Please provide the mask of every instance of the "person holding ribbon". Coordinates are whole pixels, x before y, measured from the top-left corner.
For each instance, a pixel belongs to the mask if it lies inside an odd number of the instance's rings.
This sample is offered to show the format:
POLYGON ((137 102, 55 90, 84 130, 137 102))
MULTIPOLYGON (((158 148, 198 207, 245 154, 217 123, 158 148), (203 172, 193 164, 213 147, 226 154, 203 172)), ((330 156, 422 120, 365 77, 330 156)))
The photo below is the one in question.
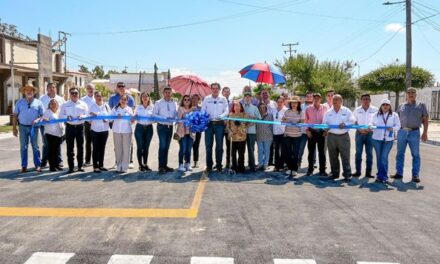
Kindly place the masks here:
POLYGON ((34 163, 36 171, 41 172, 41 166, 40 153, 38 143, 38 132, 34 131, 33 126, 43 114, 43 103, 38 99, 34 98, 35 93, 38 91, 35 87, 27 85, 21 88, 21 92, 24 94, 24 98, 19 99, 16 103, 14 111, 12 123, 13 127, 13 134, 15 137, 19 136, 20 143, 21 165, 21 173, 26 173, 28 164, 28 151, 29 139, 31 143, 34 163))
MULTIPOLYGON (((93 145, 92 156, 93 164, 93 168, 95 173, 99 173, 107 170, 104 166, 105 149, 109 133, 109 120, 105 119, 95 119, 91 120, 91 124, 90 128, 91 132, 91 140, 93 145)), ((111 114, 111 108, 103 101, 103 97, 100 91, 96 91, 94 94, 95 103, 92 104, 89 110, 89 116, 107 116, 111 114)))
MULTIPOLYGON (((247 128, 250 123, 241 121, 227 120, 227 126, 229 137, 231 141, 231 155, 232 165, 231 169, 236 172, 241 173, 245 173, 244 158, 246 147, 247 128), (238 155, 238 161, 237 158, 237 153, 238 155)), ((231 113, 229 113, 229 117, 234 118, 249 118, 249 116, 245 113, 243 105, 238 101, 234 101, 231 109, 231 113)))
POLYGON ((382 129, 377 128, 373 130, 372 139, 372 143, 375 150, 377 161, 377 177, 376 182, 383 183, 388 183, 388 160, 389 154, 392 148, 395 133, 399 130, 401 125, 399 117, 397 113, 393 112, 390 104, 390 100, 386 99, 381 100, 381 105, 377 113, 373 115, 369 125, 376 126, 384 126, 388 128, 382 129))
MULTIPOLYGON (((192 168, 198 168, 199 154, 199 149, 201 138, 202 133, 200 132, 196 132, 195 135, 195 137, 193 145, 193 163, 194 161, 192 168)), ((201 111, 200 100, 201 99, 199 94, 193 94, 191 97, 192 102, 192 106, 195 112, 196 111, 201 111)))
MULTIPOLYGON (((85 159, 84 166, 87 166, 86 167, 91 165, 92 151, 92 141, 91 126, 91 122, 89 121, 85 121, 84 126, 85 148, 85 159)), ((81 98, 82 101, 87 104, 89 111, 91 106, 95 103, 94 93, 95 89, 95 87, 92 83, 88 83, 90 84, 87 84, 86 89, 87 94, 81 98)))
MULTIPOLYGON (((44 129, 45 137, 47 141, 47 145, 49 169, 52 172, 64 170, 59 166, 58 154, 58 150, 63 140, 65 125, 61 122, 56 123, 48 123, 44 124, 44 129)), ((59 105, 58 100, 54 98, 50 100, 48 107, 41 118, 41 121, 48 121, 55 120, 59 119, 59 105)))
POLYGON ((135 114, 135 118, 139 118, 135 127, 135 131, 134 133, 137 146, 137 156, 139 167, 139 171, 144 172, 150 172, 151 170, 148 164, 149 149, 152 138, 154 133, 153 130, 153 120, 143 119, 141 118, 151 118, 153 114, 153 110, 154 106, 151 102, 150 96, 147 92, 143 92, 140 96, 141 104, 136 107, 135 114))
POLYGON ((206 131, 205 132, 206 160, 206 167, 205 171, 209 173, 212 171, 214 163, 213 161, 212 152, 215 138, 215 145, 216 143, 215 153, 216 169, 218 172, 222 172, 223 146, 223 140, 225 128, 225 121, 220 118, 226 117, 229 112, 228 102, 224 97, 220 95, 220 90, 221 88, 219 83, 213 83, 210 85, 212 94, 205 97, 202 104, 202 111, 208 113, 210 117, 210 122, 206 131))
POLYGON ((67 119, 66 126, 66 137, 67 153, 69 169, 67 173, 74 173, 74 161, 75 151, 74 153, 75 141, 77 148, 77 171, 84 172, 83 165, 83 155, 84 133, 84 122, 83 118, 87 116, 88 112, 88 107, 83 101, 79 100, 80 92, 79 88, 75 87, 69 89, 70 96, 70 100, 61 106, 60 114, 60 118, 67 119))
MULTIPOLYGON (((176 133, 179 139, 179 144, 180 148, 178 157, 179 163, 178 171, 183 172, 188 171, 192 171, 190 164, 192 147, 194 140, 194 133, 190 132, 190 127, 185 126, 183 122, 178 122, 177 124, 176 133)), ((189 95, 184 95, 181 100, 181 102, 176 116, 180 119, 184 119, 187 114, 195 110, 192 106, 191 99, 189 95)))
MULTIPOLYGON (((308 141, 307 132, 307 128, 302 126, 301 131, 302 132, 301 137, 299 149, 299 155, 298 168, 301 168, 301 164, 303 159, 304 151, 308 141)), ((301 110, 302 110, 304 114, 306 109, 309 106, 313 105, 313 92, 311 91, 307 91, 305 95, 305 99, 303 104, 301 104, 301 110)), ((314 155, 316 161, 316 152, 314 155)))
MULTIPOLYGON (((248 160, 249 170, 252 172, 256 172, 255 155, 256 131, 255 123, 249 121, 247 129, 246 145, 248 154, 248 160)), ((244 108, 245 113, 252 119, 260 120, 261 116, 258 108, 253 104, 253 100, 252 93, 247 90, 244 94, 244 98, 241 103, 244 108)))
MULTIPOLYGON (((269 123, 268 124, 260 123, 256 123, 256 136, 258 151, 258 165, 257 169, 263 171, 267 169, 269 162, 270 149, 272 145, 273 137, 273 124, 269 123)), ((272 114, 268 113, 267 106, 263 102, 259 106, 260 116, 261 114, 261 120, 271 122, 274 120, 272 114)))
MULTIPOLYGON (((285 156, 284 136, 285 130, 285 125, 273 125, 273 134, 274 156, 275 166, 274 171, 279 172, 284 170, 285 156)), ((279 96, 276 101, 277 106, 272 111, 274 121, 282 122, 284 115, 287 110, 285 106, 283 97, 279 96)))
POLYGON ((324 116, 323 123, 329 126, 325 134, 327 137, 327 143, 331 167, 331 174, 330 179, 337 179, 340 175, 340 162, 339 157, 341 158, 343 169, 343 176, 345 181, 349 181, 351 177, 350 154, 350 137, 348 131, 349 131, 346 127, 354 124, 355 120, 351 110, 342 105, 343 101, 342 96, 336 93, 333 97, 333 105, 324 116))
MULTIPOLYGON (((288 168, 285 174, 289 175, 289 179, 292 180, 295 175, 296 177, 298 169, 299 153, 302 132, 300 127, 296 126, 286 126, 284 136, 285 156, 285 160, 287 164, 288 168)), ((294 125, 304 122, 304 113, 301 109, 300 98, 297 96, 293 96, 291 100, 288 100, 288 108, 285 113, 282 119, 283 123, 288 123, 294 125)))
MULTIPOLYGON (((60 108, 65 102, 64 98, 57 94, 57 88, 55 84, 56 83, 49 82, 46 87, 46 94, 42 95, 39 99, 43 104, 43 109, 46 109, 45 110, 49 108, 49 103, 52 99, 56 99, 60 108)), ((40 126, 40 130, 43 144, 42 151, 41 167, 44 168, 47 166, 48 152, 47 141, 45 137, 44 128, 44 126, 40 126)), ((57 150, 57 155, 58 159, 59 167, 63 167, 63 161, 61 153, 61 144, 60 144, 58 149, 57 150)))
MULTIPOLYGON (((159 148, 158 153, 159 169, 159 173, 162 174, 174 171, 173 168, 168 167, 168 155, 171 141, 173 134, 173 121, 169 121, 167 122, 158 122, 157 127, 157 133, 159 137, 159 148)), ((172 89, 169 87, 165 87, 163 90, 163 98, 157 101, 154 106, 153 111, 153 117, 164 118, 174 120, 177 115, 177 104, 172 99, 172 89)))
POLYGON ((130 152, 132 137, 132 128, 131 124, 135 121, 127 118, 133 116, 133 112, 132 108, 128 106, 128 95, 124 95, 120 96, 120 101, 118 105, 112 110, 112 114, 119 117, 113 121, 113 131, 114 147, 116 159, 116 171, 119 173, 126 173, 129 167, 130 157, 130 152))

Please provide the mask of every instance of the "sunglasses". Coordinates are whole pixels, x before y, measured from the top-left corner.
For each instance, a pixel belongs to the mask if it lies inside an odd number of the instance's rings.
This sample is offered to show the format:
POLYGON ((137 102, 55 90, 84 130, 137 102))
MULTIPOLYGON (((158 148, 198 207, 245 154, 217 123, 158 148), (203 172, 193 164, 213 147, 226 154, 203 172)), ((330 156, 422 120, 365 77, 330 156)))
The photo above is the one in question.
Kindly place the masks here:
POLYGON ((121 88, 125 88, 125 86, 121 85, 123 86, 120 85, 116 87, 121 88))
POLYGON ((409 92, 406 93, 408 94, 413 94, 417 93, 413 91, 409 91, 409 92))
POLYGON ((78 92, 72 92, 69 94, 74 95, 78 95, 78 92))

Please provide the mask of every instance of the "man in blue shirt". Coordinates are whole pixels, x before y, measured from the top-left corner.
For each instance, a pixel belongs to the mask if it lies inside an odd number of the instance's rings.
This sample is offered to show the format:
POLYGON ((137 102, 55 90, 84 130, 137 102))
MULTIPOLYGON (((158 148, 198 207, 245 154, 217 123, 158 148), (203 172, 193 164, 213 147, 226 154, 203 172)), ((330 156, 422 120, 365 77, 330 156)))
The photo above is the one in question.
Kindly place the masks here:
POLYGON ((25 97, 18 100, 15 106, 13 117, 13 134, 15 137, 19 136, 20 143, 21 163, 21 172, 23 173, 27 172, 28 160, 28 151, 29 139, 31 143, 33 155, 33 159, 36 171, 41 172, 41 166, 40 153, 38 143, 38 131, 35 131, 31 128, 35 121, 43 115, 43 106, 42 102, 34 97, 35 93, 37 92, 37 88, 30 86, 25 86, 21 88, 21 90, 25 97))
MULTIPOLYGON (((116 86, 116 93, 109 98, 109 102, 108 103, 111 109, 115 107, 119 104, 120 98, 122 95, 127 94, 128 98, 128 106, 135 110, 135 101, 133 97, 129 94, 127 92, 125 88, 125 83, 123 82, 118 82, 116 86)), ((130 160, 129 169, 133 169, 134 168, 133 161, 133 143, 131 146, 130 156, 130 160)), ((110 123, 110 126, 112 126, 112 123, 110 123)))

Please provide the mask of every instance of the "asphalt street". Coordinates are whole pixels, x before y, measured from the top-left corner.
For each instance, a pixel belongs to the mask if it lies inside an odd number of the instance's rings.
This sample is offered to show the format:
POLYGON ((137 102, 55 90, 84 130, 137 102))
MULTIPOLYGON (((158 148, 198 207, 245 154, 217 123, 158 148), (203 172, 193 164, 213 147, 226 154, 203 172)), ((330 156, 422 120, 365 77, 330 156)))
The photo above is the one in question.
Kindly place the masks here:
MULTIPOLYGON (((295 181, 288 181, 280 174, 274 172, 233 175, 222 173, 212 173, 205 178, 201 171, 205 160, 203 138, 201 148, 201 167, 179 179, 177 172, 164 175, 157 175, 157 136, 155 133, 150 151, 150 166, 156 172, 139 174, 136 168, 123 175, 112 172, 93 174, 89 166, 85 172, 68 175, 60 173, 18 173, 20 162, 18 138, 0 140, 0 263, 10 264, 61 263, 238 263, 353 263, 370 262, 410 264, 415 263, 440 263, 440 184, 438 179, 440 147, 421 144, 422 162, 421 184, 410 183, 411 159, 408 151, 403 181, 395 181, 387 187, 362 177, 346 183, 324 179, 317 176, 304 176, 306 163, 295 181)), ((106 154, 106 166, 111 167, 115 161, 111 137, 106 154)), ((169 163, 177 168, 178 144, 173 140, 169 163)), ((390 172, 394 173, 395 145, 390 156, 390 172)))

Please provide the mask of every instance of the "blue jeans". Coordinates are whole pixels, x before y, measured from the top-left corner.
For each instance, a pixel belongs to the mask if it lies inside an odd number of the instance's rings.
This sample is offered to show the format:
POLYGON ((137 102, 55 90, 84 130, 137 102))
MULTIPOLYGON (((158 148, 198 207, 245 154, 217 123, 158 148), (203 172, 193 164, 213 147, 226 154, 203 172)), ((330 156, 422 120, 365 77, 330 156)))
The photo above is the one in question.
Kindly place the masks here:
POLYGON ((261 166, 268 166, 269 161, 270 149, 270 148, 272 144, 272 140, 268 140, 270 141, 263 141, 257 142, 258 150, 258 165, 261 166))
POLYGON ((207 168, 212 169, 213 165, 212 151, 214 143, 214 137, 215 139, 216 146, 215 150, 216 168, 222 168, 223 150, 223 140, 225 128, 225 124, 221 122, 217 123, 211 122, 208 126, 207 130, 205 132, 206 159, 207 168))
POLYGON ((191 152, 194 140, 189 134, 181 138, 179 142, 180 147, 179 154, 179 164, 183 164, 184 159, 185 161, 185 163, 190 163, 191 157, 191 152))
POLYGON ((371 174, 372 168, 372 162, 373 158, 372 151, 373 147, 372 140, 372 133, 369 133, 365 135, 361 134, 357 131, 356 132, 355 139, 356 147, 355 162, 356 172, 359 173, 361 172, 362 164, 362 158, 363 148, 365 145, 366 161, 366 172, 367 174, 371 174))
POLYGON ((308 139, 307 134, 302 134, 300 137, 299 147, 299 151, 298 158, 299 156, 298 164, 300 167, 302 160, 302 159, 306 145, 307 145, 308 139))
POLYGON ((173 132, 173 126, 171 125, 167 125, 157 124, 157 131, 159 139, 159 148, 158 152, 159 168, 164 168, 167 166, 168 158, 168 154, 172 136, 173 132))
POLYGON ((33 133, 31 133, 32 126, 29 126, 19 125, 19 139, 20 143, 21 163, 21 167, 23 168, 27 168, 28 164, 28 150, 29 140, 30 140, 32 148, 33 156, 33 160, 35 167, 41 167, 40 152, 38 144, 38 129, 34 129, 33 133))
POLYGON ((253 170, 254 170, 256 166, 255 163, 255 150, 256 134, 247 134, 246 140, 246 144, 248 152, 248 164, 250 169, 253 170))
POLYGON ((419 129, 411 131, 407 131, 400 128, 397 135, 397 144, 396 167, 396 174, 403 175, 406 146, 409 145, 412 157, 412 177, 418 177, 419 175, 421 162, 420 161, 419 144, 420 146, 420 131, 419 129))
POLYGON ((144 166, 148 164, 148 157, 150 144, 153 136, 153 126, 151 125, 143 125, 138 123, 136 125, 134 134, 137 146, 137 157, 139 166, 144 166))
MULTIPOLYGON (((43 144, 42 149, 41 165, 46 165, 48 160, 49 153, 48 152, 48 142, 44 133, 44 126, 40 126, 40 130, 43 144)), ((63 162, 61 152, 61 145, 60 143, 57 149, 57 160, 58 164, 62 164, 63 162)))
POLYGON ((372 143, 376 153, 377 163, 377 168, 378 170, 377 177, 379 180, 386 181, 388 178, 388 157, 393 145, 393 141, 372 140, 372 143))

